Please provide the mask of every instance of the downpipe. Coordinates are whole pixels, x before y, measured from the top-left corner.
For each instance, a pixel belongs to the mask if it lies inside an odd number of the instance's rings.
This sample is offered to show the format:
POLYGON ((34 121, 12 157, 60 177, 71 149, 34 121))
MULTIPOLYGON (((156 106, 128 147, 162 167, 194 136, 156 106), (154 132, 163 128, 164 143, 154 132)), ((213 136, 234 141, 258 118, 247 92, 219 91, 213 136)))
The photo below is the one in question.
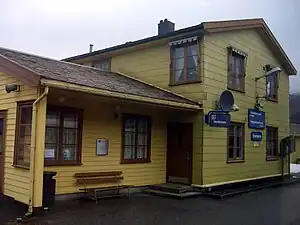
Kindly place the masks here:
POLYGON ((29 199, 28 210, 26 214, 24 215, 27 217, 33 215, 33 205, 34 189, 35 177, 34 179, 35 166, 35 162, 36 142, 36 132, 37 126, 36 122, 37 118, 37 104, 47 96, 49 92, 49 88, 50 87, 46 86, 44 92, 34 101, 32 109, 32 122, 31 141, 30 161, 30 174, 29 193, 29 199))

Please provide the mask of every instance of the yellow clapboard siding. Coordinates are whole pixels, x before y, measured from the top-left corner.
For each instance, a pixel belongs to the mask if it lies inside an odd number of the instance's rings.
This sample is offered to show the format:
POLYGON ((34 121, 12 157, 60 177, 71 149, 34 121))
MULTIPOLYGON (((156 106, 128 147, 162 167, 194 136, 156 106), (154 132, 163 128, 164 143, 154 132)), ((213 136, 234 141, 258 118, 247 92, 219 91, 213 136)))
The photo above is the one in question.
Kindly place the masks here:
MULTIPOLYGON (((169 87, 170 75, 169 76, 170 64, 170 47, 166 42, 161 45, 151 46, 150 48, 144 49, 140 49, 130 52, 123 54, 117 55, 112 57, 111 63, 111 67, 112 71, 118 71, 129 75, 152 84, 171 90, 176 93, 183 94, 188 97, 198 100, 203 99, 203 85, 198 83, 196 84, 184 85, 169 87)), ((202 55, 202 41, 200 44, 200 58, 202 55)), ((202 64, 199 66, 202 67, 202 64)))
POLYGON ((16 168, 11 165, 13 164, 15 133, 17 105, 16 102, 20 101, 35 100, 37 97, 37 89, 24 85, 20 82, 6 74, 0 72, 0 110, 7 110, 7 119, 6 123, 7 127, 6 132, 5 152, 4 175, 4 194, 13 198, 18 201, 28 204, 28 198, 29 176, 29 171, 21 168, 16 168), (20 84, 20 92, 16 92, 6 93, 5 88, 6 84, 20 84))
MULTIPOLYGON (((263 131, 263 140, 258 147, 253 147, 250 137, 251 129, 248 128, 248 108, 253 108, 255 104, 255 98, 256 90, 260 96, 265 95, 266 89, 265 79, 260 80, 257 85, 257 89, 255 89, 254 78, 263 75, 262 66, 266 64, 270 64, 282 67, 261 37, 255 30, 245 30, 243 31, 235 31, 206 35, 204 40, 204 59, 205 63, 204 70, 204 82, 207 92, 207 100, 203 101, 206 113, 215 108, 216 101, 222 91, 227 89, 227 47, 232 46, 245 52, 248 54, 246 70, 245 85, 246 94, 232 91, 235 99, 235 103, 240 107, 240 112, 231 112, 232 121, 241 122, 245 123, 245 163, 227 164, 227 130, 223 128, 211 128, 205 124, 203 130, 203 184, 205 185, 222 182, 227 182, 237 180, 278 174, 281 172, 280 161, 266 161, 266 130, 263 131)), ((280 73, 278 94, 279 98, 278 103, 263 101, 264 109, 266 113, 266 124, 279 127, 279 138, 283 138, 289 134, 289 111, 288 113, 289 101, 288 97, 289 91, 289 79, 284 71, 280 73)))
MULTIPOLYGON (((84 103, 84 101, 79 101, 81 95, 76 95, 78 103, 66 102, 67 105, 84 109, 82 153, 82 166, 46 166, 44 170, 48 170, 57 172, 56 180, 57 184, 56 194, 76 193, 80 187, 76 183, 74 176, 75 173, 80 172, 107 171, 115 171, 122 170, 124 178, 123 184, 138 185, 161 183, 165 182, 166 172, 166 124, 165 115, 158 113, 156 109, 147 108, 141 113, 151 116, 152 120, 151 158, 151 163, 139 164, 121 164, 121 151, 122 119, 114 120, 114 107, 100 103, 102 107, 95 107, 84 103), (104 138, 109 140, 109 148, 107 156, 96 156, 96 138, 104 138)), ((125 104, 122 108, 123 113, 129 113, 141 114, 139 108, 130 104, 125 104)), ((52 103, 50 98, 49 104, 52 103)))

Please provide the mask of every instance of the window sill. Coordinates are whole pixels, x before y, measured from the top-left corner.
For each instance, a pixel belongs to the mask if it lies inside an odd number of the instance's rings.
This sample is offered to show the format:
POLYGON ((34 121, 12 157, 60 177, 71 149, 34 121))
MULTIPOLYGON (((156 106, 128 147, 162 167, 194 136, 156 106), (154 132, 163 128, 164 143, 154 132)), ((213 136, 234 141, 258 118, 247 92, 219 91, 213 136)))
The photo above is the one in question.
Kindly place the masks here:
POLYGON ((119 163, 122 164, 140 164, 151 163, 151 161, 149 160, 123 160, 119 163))
POLYGON ((20 165, 14 165, 16 164, 12 165, 13 167, 18 168, 29 170, 30 170, 30 166, 20 165))
POLYGON ((185 85, 198 83, 202 83, 202 81, 201 80, 197 80, 195 81, 191 81, 181 82, 179 83, 169 84, 170 87, 175 86, 185 85))
POLYGON ((278 103, 278 99, 270 98, 271 97, 266 97, 266 101, 267 100, 271 102, 278 103))
POLYGON ((279 157, 268 157, 267 156, 266 161, 275 161, 279 160, 279 157))
POLYGON ((241 90, 233 88, 227 86, 227 89, 233 91, 238 92, 244 94, 246 93, 245 90, 241 90))
POLYGON ((81 166, 84 164, 80 163, 61 163, 57 162, 59 163, 53 162, 49 163, 51 162, 46 163, 45 161, 44 166, 81 166))
POLYGON ((243 163, 246 161, 243 159, 232 160, 234 159, 230 160, 227 160, 227 164, 236 163, 243 163))

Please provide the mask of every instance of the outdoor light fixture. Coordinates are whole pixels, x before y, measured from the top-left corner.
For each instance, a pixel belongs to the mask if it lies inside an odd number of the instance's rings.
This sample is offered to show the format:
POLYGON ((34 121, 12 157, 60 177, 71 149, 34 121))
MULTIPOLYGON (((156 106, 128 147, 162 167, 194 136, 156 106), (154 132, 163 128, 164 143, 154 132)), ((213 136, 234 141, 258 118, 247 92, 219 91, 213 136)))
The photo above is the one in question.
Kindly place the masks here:
POLYGON ((265 74, 261 76, 255 78, 255 81, 257 81, 262 78, 265 77, 266 77, 266 78, 282 71, 283 70, 279 67, 276 67, 272 68, 268 65, 266 65, 266 67, 265 65, 263 69, 265 73, 265 74))
POLYGON ((5 85, 5 91, 8 93, 13 92, 11 91, 18 92, 20 91, 20 86, 15 84, 7 84, 9 85, 5 85))
POLYGON ((114 114, 114 119, 116 120, 120 117, 121 111, 121 107, 120 106, 116 106, 114 114))

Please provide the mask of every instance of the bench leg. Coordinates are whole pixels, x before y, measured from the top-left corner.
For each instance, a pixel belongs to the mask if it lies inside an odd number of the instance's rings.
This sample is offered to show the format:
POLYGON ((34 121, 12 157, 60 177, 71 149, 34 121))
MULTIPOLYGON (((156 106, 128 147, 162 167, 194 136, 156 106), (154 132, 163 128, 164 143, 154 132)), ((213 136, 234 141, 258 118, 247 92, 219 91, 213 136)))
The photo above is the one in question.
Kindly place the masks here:
POLYGON ((116 192, 117 190, 117 195, 120 196, 120 187, 118 185, 116 192))
POLYGON ((131 198, 130 187, 128 187, 128 198, 130 199, 131 198))
POLYGON ((97 204, 98 204, 97 191, 98 190, 94 190, 94 196, 96 203, 97 204))

